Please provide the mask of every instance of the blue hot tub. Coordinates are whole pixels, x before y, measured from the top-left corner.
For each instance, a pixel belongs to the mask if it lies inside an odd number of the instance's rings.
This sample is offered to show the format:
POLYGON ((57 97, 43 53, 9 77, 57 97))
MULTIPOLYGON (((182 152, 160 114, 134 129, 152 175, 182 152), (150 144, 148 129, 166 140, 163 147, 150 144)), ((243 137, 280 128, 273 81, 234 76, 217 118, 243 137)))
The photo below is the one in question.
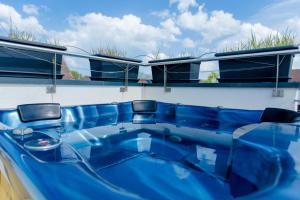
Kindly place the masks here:
POLYGON ((255 199, 300 199, 297 188, 300 186, 298 173, 299 169, 299 128, 297 123, 274 123, 268 122, 260 123, 262 111, 256 111, 181 105, 158 102, 151 102, 151 106, 145 107, 129 102, 124 103, 77 106, 61 108, 61 117, 56 119, 46 119, 27 122, 22 121, 23 113, 19 110, 1 110, 0 115, 2 130, 0 136, 1 188, 6 190, 7 197, 19 199, 23 198, 44 199, 114 199, 231 199, 236 198, 255 199))

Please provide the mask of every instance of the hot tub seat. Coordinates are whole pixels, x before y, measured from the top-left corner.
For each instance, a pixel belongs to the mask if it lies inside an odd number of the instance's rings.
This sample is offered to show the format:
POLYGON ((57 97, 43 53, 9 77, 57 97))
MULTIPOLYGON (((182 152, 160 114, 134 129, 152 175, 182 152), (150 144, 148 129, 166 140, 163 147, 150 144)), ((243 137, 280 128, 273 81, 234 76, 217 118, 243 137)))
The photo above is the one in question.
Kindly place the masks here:
POLYGON ((298 117, 298 121, 299 120, 300 114, 297 112, 291 110, 276 108, 266 108, 263 113, 260 120, 262 122, 269 122, 286 123, 292 123, 296 121, 298 117))
POLYGON ((234 197, 252 198, 257 196, 267 198, 276 194, 282 197, 288 197, 287 192, 291 192, 290 185, 296 184, 298 160, 297 152, 299 129, 296 124, 260 123, 262 111, 252 111, 236 109, 212 108, 155 102, 156 109, 134 110, 132 102, 64 107, 60 109, 62 118, 32 121, 21 120, 17 110, 0 110, 0 119, 6 130, 1 130, 0 139, 0 147, 15 165, 20 167, 20 178, 30 176, 30 185, 44 197, 48 199, 63 198, 71 198, 82 196, 89 198, 97 198, 101 196, 114 199, 151 198, 159 197, 163 199, 171 196, 173 199, 192 198, 230 199, 234 197), (60 159, 52 159, 45 154, 35 155, 11 139, 11 129, 18 127, 30 127, 35 131, 41 131, 48 136, 62 139, 60 159), (258 122, 258 126, 234 138, 232 134, 235 129, 244 125, 258 122), (133 123, 135 114, 138 116, 146 114, 147 118, 141 117, 140 123, 133 123), (91 187, 83 188, 82 185, 91 185, 91 187), (38 159, 43 157, 47 159, 38 159))

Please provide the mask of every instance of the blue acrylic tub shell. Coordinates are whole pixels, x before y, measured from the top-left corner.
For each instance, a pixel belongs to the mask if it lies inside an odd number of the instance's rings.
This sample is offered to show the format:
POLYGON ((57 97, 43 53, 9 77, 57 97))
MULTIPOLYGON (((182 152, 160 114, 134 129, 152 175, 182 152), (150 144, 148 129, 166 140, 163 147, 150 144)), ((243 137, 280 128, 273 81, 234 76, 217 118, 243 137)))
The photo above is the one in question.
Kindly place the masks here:
POLYGON ((16 110, 0 110, 0 122, 8 128, 28 127, 54 138, 62 138, 62 145, 54 151, 41 153, 29 151, 22 147, 22 142, 12 134, 11 130, 2 130, 0 134, 0 143, 1 161, 4 156, 11 164, 12 170, 20 180, 22 185, 33 199, 97 199, 101 196, 105 199, 207 199, 230 199, 234 198, 253 199, 299 199, 298 189, 300 185, 299 178, 299 128, 297 124, 259 123, 262 112, 257 110, 245 110, 182 105, 158 102, 156 112, 151 123, 142 120, 149 120, 148 116, 140 118, 141 123, 132 123, 135 115, 131 106, 131 102, 120 103, 62 107, 62 119, 56 120, 40 121, 25 123, 20 120, 16 110), (233 139, 232 134, 239 127, 254 123, 258 123, 257 127, 237 139, 233 139))

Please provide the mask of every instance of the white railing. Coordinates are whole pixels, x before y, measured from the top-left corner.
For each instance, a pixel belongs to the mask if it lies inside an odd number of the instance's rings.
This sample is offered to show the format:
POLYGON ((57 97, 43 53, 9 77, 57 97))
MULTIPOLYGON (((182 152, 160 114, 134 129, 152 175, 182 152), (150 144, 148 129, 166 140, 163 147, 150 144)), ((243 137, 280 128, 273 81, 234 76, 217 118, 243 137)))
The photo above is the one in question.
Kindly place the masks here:
MULTIPOLYGON (((71 52, 40 47, 4 41, 0 41, 0 47, 8 48, 9 49, 14 50, 18 49, 36 51, 40 52, 53 53, 54 55, 53 67, 53 87, 49 88, 49 92, 55 93, 56 89, 56 69, 58 64, 56 60, 56 56, 59 55, 71 56, 73 57, 90 59, 102 61, 112 62, 120 64, 127 64, 124 71, 125 73, 125 79, 124 86, 119 90, 122 92, 126 92, 128 88, 128 79, 129 65, 140 66, 164 66, 164 70, 162 71, 164 74, 164 89, 167 93, 171 89, 167 87, 167 75, 168 71, 167 70, 166 65, 175 64, 191 63, 204 62, 224 60, 235 59, 248 58, 266 56, 272 56, 277 55, 277 61, 276 66, 265 66, 268 67, 276 67, 276 80, 275 85, 274 96, 281 96, 278 92, 278 88, 279 70, 280 63, 279 56, 282 55, 296 54, 300 54, 300 49, 288 50, 283 50, 266 52, 250 53, 237 55, 219 56, 204 57, 202 56, 191 59, 178 60, 172 61, 166 61, 151 63, 141 63, 137 61, 130 61, 114 58, 109 58, 100 56, 96 56, 71 52)), ((243 69, 246 70, 255 70, 254 68, 252 69, 243 69)), ((228 71, 235 71, 233 70, 225 70, 228 71)), ((32 57, 31 54, 27 56, 32 57)), ((111 73, 116 73, 115 71, 111 73)))

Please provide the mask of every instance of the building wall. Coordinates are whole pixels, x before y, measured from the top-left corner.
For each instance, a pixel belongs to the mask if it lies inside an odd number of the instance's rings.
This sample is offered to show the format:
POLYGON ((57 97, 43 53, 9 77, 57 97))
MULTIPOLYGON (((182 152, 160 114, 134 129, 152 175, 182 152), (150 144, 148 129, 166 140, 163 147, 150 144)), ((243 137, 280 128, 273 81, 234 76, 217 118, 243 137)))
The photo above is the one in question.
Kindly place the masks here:
POLYGON ((164 92, 163 87, 144 87, 142 94, 142 98, 173 103, 178 103, 194 105, 205 106, 209 106, 213 107, 220 106, 229 108, 252 109, 263 109, 267 107, 275 107, 296 110, 296 105, 294 100, 298 98, 298 89, 294 88, 284 88, 284 97, 272 97, 272 88, 237 88, 229 87, 231 88, 223 87, 172 87, 169 93, 164 92))
POLYGON ((16 108, 16 106, 20 104, 39 103, 48 103, 55 102, 60 103, 62 106, 71 105, 100 104, 103 103, 120 102, 141 99, 141 87, 135 86, 130 87, 128 91, 124 93, 120 92, 120 86, 92 86, 84 85, 86 86, 70 85, 58 85, 57 90, 55 94, 47 94, 46 89, 47 85, 34 85, 6 84, 0 84, 0 109, 7 108, 16 108))
POLYGON ((129 86, 128 91, 124 93, 120 92, 120 86, 86 85, 57 85, 57 92, 54 94, 47 94, 46 89, 47 85, 27 84, 0 84, 0 108, 15 108, 18 104, 38 103, 55 102, 59 103, 63 106, 68 105, 100 104, 102 103, 121 102, 142 99, 148 99, 166 102, 187 104, 192 105, 209 106, 213 107, 220 106, 230 108, 253 109, 263 109, 266 107, 276 107, 296 110, 296 104, 294 100, 298 98, 298 88, 284 88, 284 97, 272 97, 272 88, 253 88, 221 87, 172 87, 171 92, 164 92, 164 87, 151 87, 129 86))
POLYGON ((17 105, 22 104, 32 103, 45 102, 51 102, 51 95, 47 94, 46 93, 46 86, 42 85, 31 85, 11 84, 1 84, 0 87, 0 108, 15 108, 17 105))
POLYGON ((96 104, 118 102, 130 101, 142 99, 141 92, 141 87, 137 86, 130 86, 127 92, 120 92, 120 86, 57 86, 57 93, 53 95, 54 102, 62 103, 60 104, 65 105, 75 105, 96 104))

